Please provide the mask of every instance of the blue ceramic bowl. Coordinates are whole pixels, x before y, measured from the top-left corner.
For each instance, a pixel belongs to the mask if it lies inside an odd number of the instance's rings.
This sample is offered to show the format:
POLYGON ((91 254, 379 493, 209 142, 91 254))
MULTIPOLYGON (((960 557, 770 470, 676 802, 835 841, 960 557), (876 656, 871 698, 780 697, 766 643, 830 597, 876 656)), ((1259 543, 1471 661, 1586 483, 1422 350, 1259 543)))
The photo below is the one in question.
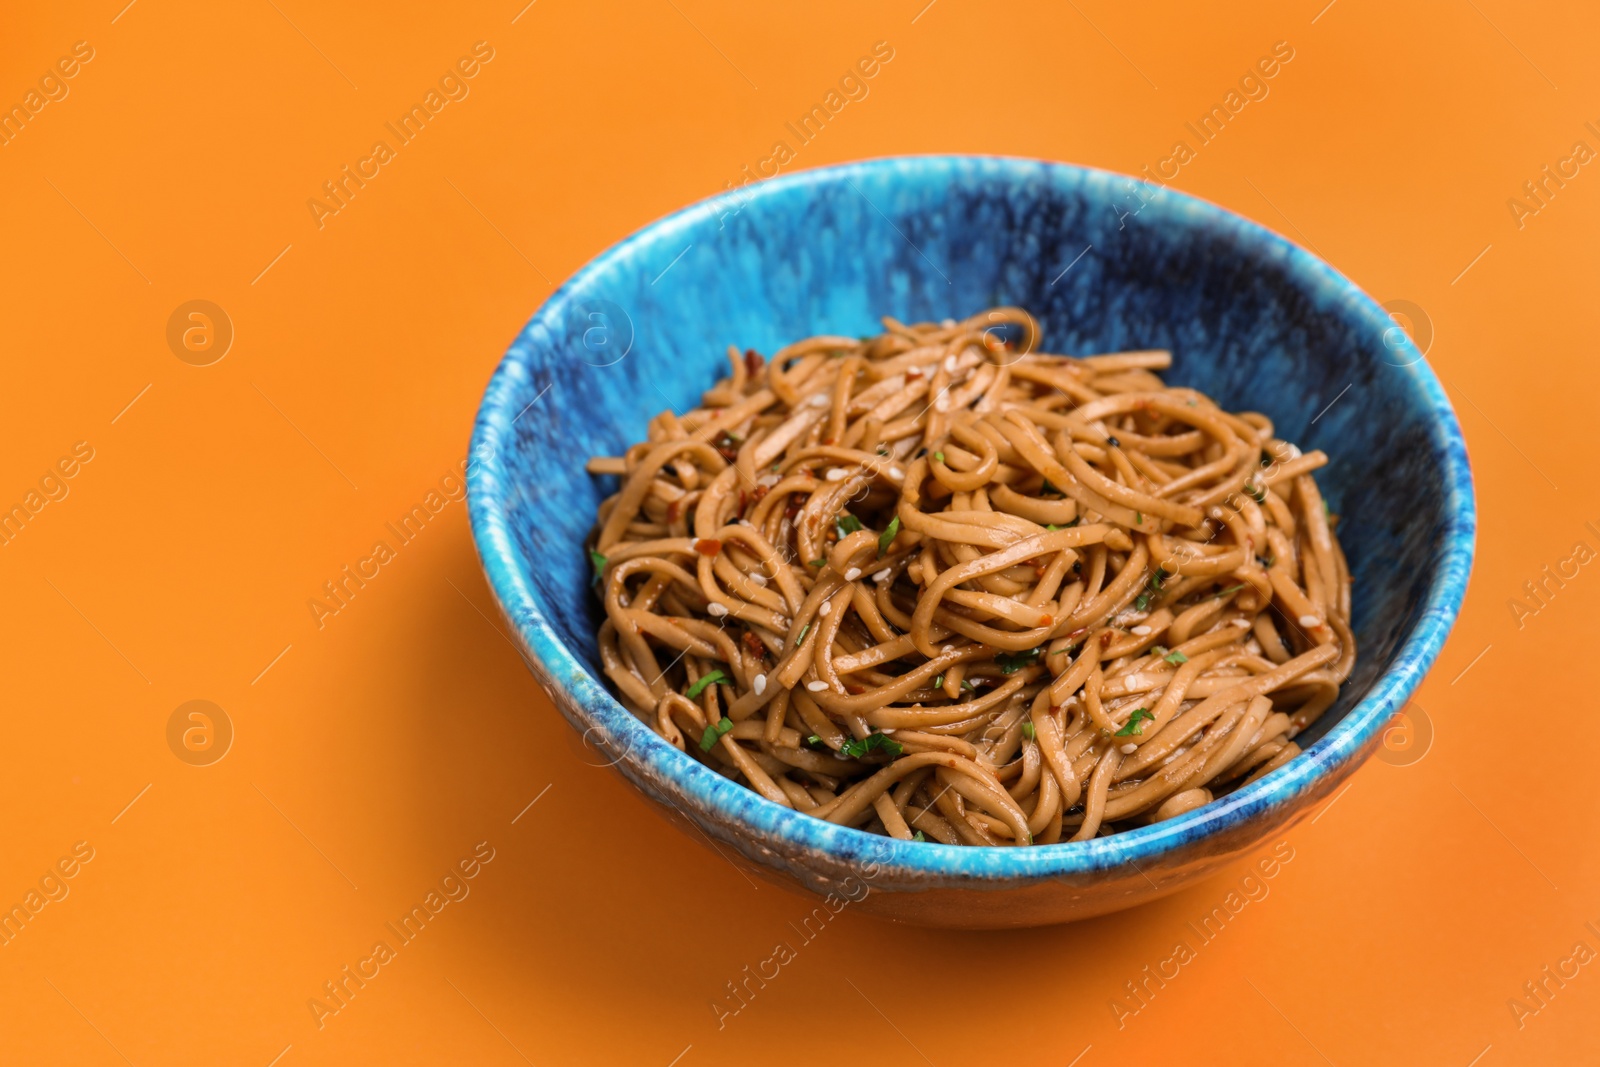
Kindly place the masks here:
POLYGON ((1309 814, 1379 744, 1382 731, 1434 661, 1461 604, 1473 553, 1476 510, 1460 426, 1437 379, 1385 311, 1328 265, 1263 228, 1203 201, 1106 172, 1025 160, 944 156, 888 159, 796 173, 700 204, 656 222, 595 259, 547 301, 510 348, 488 388, 476 424, 468 482, 472 528, 489 581, 554 705, 644 793, 762 872, 823 895, 866 896, 857 908, 921 925, 1007 928, 1061 922, 1132 906, 1203 876, 1309 814), (1304 754, 1265 778, 1184 816, 1091 841, 1021 848, 952 847, 899 841, 824 822, 774 804, 668 746, 613 699, 600 675, 595 637, 598 615, 582 543, 613 480, 584 473, 589 455, 622 453, 661 408, 686 409, 726 370, 728 344, 769 352, 808 334, 876 334, 881 314, 912 321, 960 318, 994 305, 1022 305, 1040 318, 1048 351, 1075 354, 1162 347, 1175 353, 1169 381, 1203 390, 1228 409, 1266 412, 1284 437, 1333 457, 1319 476, 1351 565, 1359 661, 1338 702, 1301 741, 1304 754))

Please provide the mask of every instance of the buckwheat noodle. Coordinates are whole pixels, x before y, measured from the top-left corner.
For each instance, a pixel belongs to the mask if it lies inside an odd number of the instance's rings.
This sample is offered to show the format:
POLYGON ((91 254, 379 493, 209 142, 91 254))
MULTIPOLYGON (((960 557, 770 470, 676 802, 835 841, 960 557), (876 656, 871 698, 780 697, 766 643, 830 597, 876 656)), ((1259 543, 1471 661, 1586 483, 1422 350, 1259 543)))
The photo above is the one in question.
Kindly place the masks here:
POLYGON ((878 337, 811 336, 766 359, 729 348, 730 372, 688 413, 661 412, 624 456, 594 458, 587 469, 622 481, 600 508, 589 551, 606 617, 598 632, 603 668, 622 702, 669 743, 774 802, 832 822, 901 838, 990 847, 1083 840, 1179 815, 1285 764, 1300 751, 1293 739, 1333 704, 1354 663, 1348 568, 1312 473, 1328 459, 1278 438, 1266 415, 1225 411, 1200 391, 1164 385, 1165 350, 1072 357, 1039 352, 1040 326, 1026 310, 999 307, 957 323, 885 323, 878 337))

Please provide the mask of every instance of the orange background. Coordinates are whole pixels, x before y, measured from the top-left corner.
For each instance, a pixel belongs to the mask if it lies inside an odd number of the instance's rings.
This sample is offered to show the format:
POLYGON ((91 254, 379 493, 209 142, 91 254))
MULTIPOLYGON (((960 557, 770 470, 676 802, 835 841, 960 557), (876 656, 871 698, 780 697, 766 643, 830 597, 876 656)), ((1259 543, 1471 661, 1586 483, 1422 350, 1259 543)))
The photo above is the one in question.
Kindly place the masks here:
POLYGON ((83 39, 95 55, 0 153, 4 225, 0 505, 19 503, 80 440, 94 455, 0 552, 4 716, 0 904, 20 901, 81 840, 94 854, 0 953, 0 1062, 23 1064, 741 1063, 790 1049, 823 1062, 1104 1064, 1208 1052, 1235 1063, 1593 1063, 1600 1037, 1600 965, 1583 966, 1561 987, 1544 977, 1600 926, 1594 702, 1578 671, 1595 656, 1600 582, 1586 565, 1521 620, 1507 602, 1595 533, 1596 259, 1600 178, 1586 165, 1520 227, 1506 202, 1581 139, 1600 149, 1600 20, 1591 6, 1302 0, 1196 9, 1180 4, 904 2, 767 7, 698 1, 388 4, 98 2, 13 6, 0 42, 0 103, 17 101, 83 39), (889 153, 964 151, 1040 156, 1133 172, 1156 161, 1280 39, 1296 56, 1174 183, 1310 246, 1382 301, 1412 301, 1471 442, 1482 520, 1478 563, 1463 617, 1392 746, 1316 817, 1284 835, 1294 859, 1142 1006, 1125 990, 1239 885, 1250 864, 1137 910, 1068 927, 997 934, 922 932, 843 913, 721 1028, 710 1003, 792 932, 812 902, 746 876, 660 819, 560 722, 512 648, 476 563, 463 504, 454 500, 321 629, 306 604, 460 463, 480 393, 506 345, 552 287, 621 236, 740 177, 880 39, 895 57, 789 169, 889 153), (495 55, 421 135, 319 230, 306 205, 479 40, 495 55), (493 854, 469 889, 320 1027, 308 1004, 481 841, 493 854), (167 318, 192 298, 219 304, 236 333, 225 359, 197 368, 168 349, 167 318), (173 709, 196 698, 222 707, 237 736, 220 762, 186 765, 166 740, 173 709))

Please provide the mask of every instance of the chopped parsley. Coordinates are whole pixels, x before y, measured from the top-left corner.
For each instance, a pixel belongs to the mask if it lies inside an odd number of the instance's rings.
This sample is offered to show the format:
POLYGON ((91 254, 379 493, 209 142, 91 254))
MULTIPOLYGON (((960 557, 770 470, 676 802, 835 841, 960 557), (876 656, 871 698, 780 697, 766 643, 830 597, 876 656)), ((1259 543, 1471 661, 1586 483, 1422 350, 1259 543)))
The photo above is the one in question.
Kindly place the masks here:
POLYGON ((1175 666, 1188 662, 1188 657, 1180 651, 1173 651, 1163 656, 1164 661, 1175 666))
POLYGON ((921 830, 916 831, 911 840, 915 842, 926 842, 927 838, 921 830))
POLYGON ((899 533, 901 525, 900 518, 896 515, 885 530, 878 538, 878 556, 882 557, 891 545, 899 533))
POLYGON ((944 463, 946 459, 945 454, 941 451, 937 451, 933 453, 933 459, 938 462, 944 463))
POLYGON ((1023 736, 1031 740, 1036 739, 1036 728, 1032 722, 1026 722, 1021 725, 1021 732, 1023 736))
POLYGON ((732 730, 734 724, 730 719, 723 717, 716 723, 708 725, 700 741, 700 747, 703 752, 709 752, 720 738, 732 730))
POLYGON ((1171 576, 1158 566, 1148 581, 1146 591, 1142 592, 1134 601, 1135 610, 1143 611, 1147 609, 1153 596, 1162 590, 1164 581, 1171 576))
POLYGON ((815 567, 821 567, 825 565, 827 561, 826 558, 819 558, 808 562, 808 566, 815 567))
POLYGON ((1046 530, 1051 532, 1058 531, 1064 528, 1062 526, 1054 524, 1047 524, 1045 527, 1046 530))
POLYGON ((880 751, 892 757, 898 757, 903 751, 903 745, 884 734, 873 732, 865 738, 847 740, 839 750, 842 755, 854 758, 859 758, 873 751, 880 751))
POLYGON ((592 584, 598 583, 607 564, 607 557, 592 548, 589 552, 589 556, 594 572, 592 584))
POLYGON ((698 697, 705 689, 714 684, 729 680, 721 669, 713 669, 693 683, 685 693, 686 698, 693 700, 698 697))
POLYGON ((1037 647, 1032 649, 1015 652, 1003 652, 996 655, 994 660, 1004 674, 1008 675, 1013 674, 1037 660, 1042 650, 1037 647))
POLYGON ((1125 725, 1116 732, 1115 736, 1140 736, 1143 732, 1143 722, 1148 721, 1153 721, 1155 716, 1145 708, 1140 707, 1134 711, 1125 725))
POLYGON ((1141 512, 1135 511, 1136 524, 1142 525, 1143 520, 1141 512))
POLYGON ((855 516, 843 513, 835 519, 838 536, 842 539, 850 534, 864 529, 863 524, 855 516))

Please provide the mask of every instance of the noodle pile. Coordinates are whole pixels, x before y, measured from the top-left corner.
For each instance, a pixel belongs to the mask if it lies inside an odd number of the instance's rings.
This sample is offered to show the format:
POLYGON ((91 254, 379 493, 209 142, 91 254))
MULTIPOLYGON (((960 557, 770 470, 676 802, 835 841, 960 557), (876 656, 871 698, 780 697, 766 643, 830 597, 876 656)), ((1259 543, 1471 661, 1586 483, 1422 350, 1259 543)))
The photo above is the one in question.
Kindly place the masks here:
POLYGON ((624 456, 591 459, 591 473, 620 476, 621 488, 601 505, 589 552, 606 617, 598 634, 604 670, 624 704, 668 742, 777 804, 870 832, 955 845, 1020 845, 1084 839, 1179 815, 1281 766, 1301 751, 1292 739, 1330 707, 1354 664, 1348 568, 1312 473, 1328 459, 1278 438, 1265 415, 1225 412, 1201 392, 1163 385, 1167 351, 1072 357, 1039 353, 1040 327, 1027 311, 1003 307, 955 324, 885 322, 876 338, 817 336, 789 345, 770 359, 729 349, 731 372, 684 415, 662 412, 624 456))

